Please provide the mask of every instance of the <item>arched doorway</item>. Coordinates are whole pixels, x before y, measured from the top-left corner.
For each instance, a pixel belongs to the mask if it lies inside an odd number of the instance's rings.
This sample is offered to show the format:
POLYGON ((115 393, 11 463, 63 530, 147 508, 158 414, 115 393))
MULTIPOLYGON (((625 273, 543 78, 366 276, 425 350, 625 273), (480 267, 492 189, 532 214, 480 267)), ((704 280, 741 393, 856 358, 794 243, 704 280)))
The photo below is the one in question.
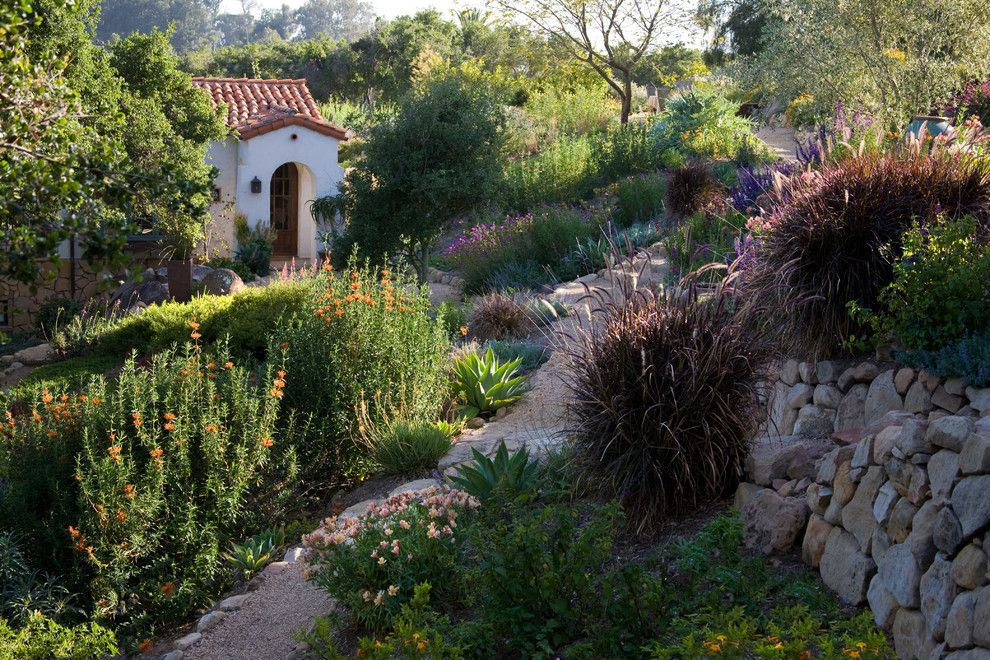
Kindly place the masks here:
POLYGON ((286 257, 293 257, 297 255, 298 247, 299 193, 299 174, 298 169, 294 163, 285 163, 276 169, 272 176, 270 190, 270 224, 275 233, 273 256, 286 257))

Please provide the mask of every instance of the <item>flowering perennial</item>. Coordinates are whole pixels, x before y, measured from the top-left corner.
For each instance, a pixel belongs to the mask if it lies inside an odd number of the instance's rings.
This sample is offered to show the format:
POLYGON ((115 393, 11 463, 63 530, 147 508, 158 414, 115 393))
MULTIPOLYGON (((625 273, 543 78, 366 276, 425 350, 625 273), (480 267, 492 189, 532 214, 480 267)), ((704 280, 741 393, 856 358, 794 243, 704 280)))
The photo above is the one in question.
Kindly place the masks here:
POLYGON ((322 526, 303 539, 309 578, 322 586, 343 603, 365 624, 378 629, 386 628, 399 613, 401 606, 412 598, 415 585, 428 582, 441 592, 453 590, 449 578, 461 549, 460 516, 479 506, 478 501, 464 492, 444 486, 432 486, 424 490, 392 496, 357 518, 328 518, 322 526))

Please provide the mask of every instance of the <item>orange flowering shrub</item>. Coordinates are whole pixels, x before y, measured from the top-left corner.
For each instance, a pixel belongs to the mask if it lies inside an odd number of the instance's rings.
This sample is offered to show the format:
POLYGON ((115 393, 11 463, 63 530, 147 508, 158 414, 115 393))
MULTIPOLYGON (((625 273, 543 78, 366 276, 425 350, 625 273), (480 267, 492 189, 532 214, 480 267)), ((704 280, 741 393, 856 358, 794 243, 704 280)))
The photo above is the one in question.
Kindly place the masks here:
POLYGON ((300 312, 280 325, 270 338, 269 353, 285 350, 285 366, 290 376, 284 390, 283 405, 309 420, 307 438, 296 441, 302 466, 313 477, 328 481, 345 471, 359 467, 362 459, 351 439, 359 432, 358 409, 365 410, 371 422, 379 422, 399 409, 417 421, 434 421, 447 395, 444 372, 450 345, 443 326, 429 315, 429 292, 406 273, 363 266, 353 261, 343 273, 336 273, 328 264, 320 271, 300 312))
POLYGON ((177 619, 204 605, 228 577, 219 553, 232 539, 244 536, 251 500, 286 489, 272 480, 291 458, 280 445, 276 430, 281 394, 289 375, 271 368, 262 377, 230 363, 223 341, 208 352, 197 344, 198 323, 191 323, 192 344, 156 355, 148 366, 130 358, 116 380, 94 379, 80 395, 43 391, 30 411, 8 411, 3 431, 0 467, 12 490, 34 488, 35 505, 21 512, 36 516, 37 524, 22 529, 34 539, 44 539, 58 548, 51 568, 63 571, 76 566, 75 583, 87 582, 97 620, 115 623, 128 638, 151 630, 156 623, 177 619), (24 483, 15 471, 18 465, 30 465, 32 459, 55 462, 43 475, 51 481, 33 477, 24 483))

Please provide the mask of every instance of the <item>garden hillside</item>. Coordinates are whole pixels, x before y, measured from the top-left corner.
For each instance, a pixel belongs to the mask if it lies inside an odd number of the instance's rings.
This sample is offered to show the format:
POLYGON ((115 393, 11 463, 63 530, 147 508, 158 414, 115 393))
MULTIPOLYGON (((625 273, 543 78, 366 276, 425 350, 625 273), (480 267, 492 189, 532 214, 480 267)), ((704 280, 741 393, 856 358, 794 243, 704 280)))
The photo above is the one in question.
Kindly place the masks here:
POLYGON ((505 7, 517 21, 465 10, 450 21, 431 11, 368 25, 370 10, 356 1, 346 25, 323 21, 341 3, 322 0, 209 25, 209 3, 146 3, 129 18, 111 1, 65 4, 43 1, 0 9, 9 47, 0 52, 0 135, 25 136, 0 147, 1 276, 40 286, 41 263, 85 247, 106 269, 107 291, 87 301, 53 298, 40 306, 35 330, 0 337, 0 658, 543 658, 986 659, 990 648, 990 203, 986 7, 964 1, 936 12, 803 1, 702 3, 691 13, 713 40, 704 51, 662 45, 679 15, 670 4, 578 2, 578 12, 537 12, 528 0, 505 7), (280 227, 239 216, 231 256, 219 258, 206 239, 212 172, 203 159, 208 143, 226 138, 218 112, 192 86, 190 74, 308 79, 329 120, 350 125, 339 160, 348 167, 338 192, 306 200, 323 252, 312 262, 272 264, 280 227), (169 245, 175 259, 136 274, 123 247, 136 237, 169 245), (177 28, 109 36, 152 16, 173 16, 177 28), (183 302, 169 288, 178 260, 188 271, 192 295, 183 302), (792 139, 793 149, 770 148, 758 134, 792 139), (797 34, 794 16, 817 29, 797 34))

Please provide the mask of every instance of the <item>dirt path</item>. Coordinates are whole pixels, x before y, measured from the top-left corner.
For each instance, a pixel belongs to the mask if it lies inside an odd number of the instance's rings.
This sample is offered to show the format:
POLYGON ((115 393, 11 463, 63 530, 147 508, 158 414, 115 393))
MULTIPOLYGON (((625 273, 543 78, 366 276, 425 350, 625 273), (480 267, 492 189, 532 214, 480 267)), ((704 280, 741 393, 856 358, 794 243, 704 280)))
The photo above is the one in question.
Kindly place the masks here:
POLYGON ((788 161, 792 161, 796 160, 796 149, 798 145, 796 139, 794 130, 786 127, 761 127, 756 132, 756 136, 766 143, 770 148, 774 150, 780 159, 788 161))

